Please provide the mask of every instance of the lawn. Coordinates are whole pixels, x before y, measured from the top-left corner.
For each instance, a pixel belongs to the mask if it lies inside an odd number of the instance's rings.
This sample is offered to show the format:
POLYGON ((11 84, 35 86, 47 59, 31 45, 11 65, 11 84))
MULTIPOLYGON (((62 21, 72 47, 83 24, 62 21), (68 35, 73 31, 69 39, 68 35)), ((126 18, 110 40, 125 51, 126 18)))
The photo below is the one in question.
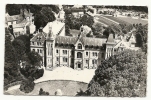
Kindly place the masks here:
MULTIPOLYGON (((105 16, 101 17, 103 16, 98 16, 99 19, 97 20, 107 25, 108 25, 117 24, 105 18, 103 17, 105 16)), ((113 19, 113 21, 114 21, 114 20, 113 19)))
POLYGON ((64 97, 65 96, 75 96, 80 89, 82 89, 84 91, 87 89, 88 83, 80 82, 76 81, 64 80, 48 80, 50 81, 39 82, 41 83, 36 83, 33 91, 29 93, 25 94, 27 93, 22 92, 18 89, 15 89, 7 92, 6 94, 6 92, 3 94, 10 95, 8 94, 15 95, 38 95, 39 93, 40 88, 42 88, 44 91, 49 92, 49 95, 54 95, 55 91, 58 89, 60 89, 62 92, 64 97))
POLYGON ((112 20, 121 24, 131 24, 127 22, 118 18, 119 17, 107 16, 103 16, 105 17, 112 20))
POLYGON ((148 21, 146 20, 138 19, 134 19, 130 17, 116 17, 121 20, 122 20, 131 24, 137 24, 142 23, 142 25, 148 24, 148 21))

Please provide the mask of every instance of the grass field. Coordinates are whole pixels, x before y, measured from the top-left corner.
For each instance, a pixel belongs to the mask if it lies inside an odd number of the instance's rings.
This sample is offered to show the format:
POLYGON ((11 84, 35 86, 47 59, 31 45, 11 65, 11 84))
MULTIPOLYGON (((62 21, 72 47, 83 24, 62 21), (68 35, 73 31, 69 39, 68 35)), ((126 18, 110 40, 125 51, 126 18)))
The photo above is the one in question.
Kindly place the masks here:
POLYGON ((66 80, 51 80, 47 81, 35 84, 34 90, 30 93, 27 93, 27 94, 23 92, 22 93, 19 89, 15 89, 10 91, 4 94, 9 95, 9 94, 12 95, 38 95, 39 93, 40 88, 42 88, 44 91, 49 92, 49 95, 54 95, 55 91, 58 89, 60 89, 62 92, 64 97, 65 96, 75 96, 80 89, 82 89, 84 92, 87 88, 88 84, 83 82, 74 81, 66 80))
POLYGON ((142 20, 142 19, 135 19, 130 17, 113 17, 113 16, 103 16, 102 14, 101 16, 98 16, 100 22, 103 22, 104 24, 111 25, 111 24, 116 24, 114 22, 111 21, 110 20, 116 21, 114 21, 122 24, 127 24, 128 25, 128 24, 139 24, 139 23, 142 23, 142 25, 145 25, 146 24, 149 22, 147 20, 142 20), (108 19, 105 19, 105 18, 108 18, 108 19), (102 15, 103 17, 101 17, 102 15), (105 17, 104 19, 103 17, 105 17), (109 21, 108 19, 110 19, 109 21))
POLYGON ((102 17, 103 16, 98 16, 99 19, 97 20, 107 25, 108 25, 117 24, 107 19, 102 17))
POLYGON ((103 16, 109 19, 113 20, 121 24, 131 24, 127 22, 120 19, 116 17, 110 16, 103 16))
POLYGON ((134 19, 130 17, 116 17, 121 20, 122 20, 131 24, 137 24, 142 23, 142 25, 144 25, 148 23, 148 21, 140 19, 134 19))

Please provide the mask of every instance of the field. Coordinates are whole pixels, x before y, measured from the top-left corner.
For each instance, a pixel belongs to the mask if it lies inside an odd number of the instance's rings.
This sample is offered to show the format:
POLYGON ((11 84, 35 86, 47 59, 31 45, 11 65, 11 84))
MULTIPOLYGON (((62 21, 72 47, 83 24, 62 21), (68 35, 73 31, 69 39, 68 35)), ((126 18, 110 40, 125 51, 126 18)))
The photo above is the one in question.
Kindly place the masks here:
POLYGON ((137 24, 142 23, 142 25, 144 25, 148 23, 148 22, 149 21, 140 19, 136 19, 129 17, 118 17, 108 16, 100 15, 96 17, 100 18, 97 20, 107 25, 117 24, 118 23, 123 24, 128 24, 126 25, 133 24, 137 24), (116 21, 114 22, 118 22, 116 23, 115 23, 110 20, 116 21), (105 17, 105 18, 104 19, 104 17, 105 17))
POLYGON ((109 19, 113 20, 121 24, 129 24, 129 23, 120 19, 116 17, 110 16, 103 16, 109 19))
POLYGON ((42 88, 44 91, 49 92, 49 95, 54 95, 55 91, 58 89, 60 89, 62 92, 63 96, 75 96, 80 89, 82 89, 84 92, 87 88, 88 84, 83 82, 74 81, 66 80, 52 80, 48 81, 42 82, 35 84, 34 90, 30 93, 26 93, 22 92, 18 89, 15 89, 10 91, 6 93, 3 94, 9 95, 7 94, 14 95, 38 95, 39 93, 40 88, 42 88))
POLYGON ((122 20, 131 24, 137 24, 142 23, 142 25, 144 25, 148 23, 148 21, 140 19, 134 19, 130 17, 116 17, 121 20, 122 20))
POLYGON ((115 23, 114 22, 107 19, 101 16, 98 16, 99 19, 97 20, 107 25, 117 24, 115 23))

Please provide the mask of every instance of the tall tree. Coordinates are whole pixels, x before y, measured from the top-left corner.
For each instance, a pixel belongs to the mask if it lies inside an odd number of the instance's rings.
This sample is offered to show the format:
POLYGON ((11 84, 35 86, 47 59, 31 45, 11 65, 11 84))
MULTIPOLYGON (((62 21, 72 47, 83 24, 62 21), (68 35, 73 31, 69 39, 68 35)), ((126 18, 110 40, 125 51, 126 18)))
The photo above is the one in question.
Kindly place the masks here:
POLYGON ((142 97, 146 96, 146 88, 147 70, 147 55, 143 52, 139 51, 125 50, 125 51, 117 53, 117 54, 103 61, 99 67, 98 65, 97 71, 96 69, 95 74, 88 86, 88 90, 86 91, 87 95, 95 96, 118 97, 134 97, 139 96, 137 97, 142 97))

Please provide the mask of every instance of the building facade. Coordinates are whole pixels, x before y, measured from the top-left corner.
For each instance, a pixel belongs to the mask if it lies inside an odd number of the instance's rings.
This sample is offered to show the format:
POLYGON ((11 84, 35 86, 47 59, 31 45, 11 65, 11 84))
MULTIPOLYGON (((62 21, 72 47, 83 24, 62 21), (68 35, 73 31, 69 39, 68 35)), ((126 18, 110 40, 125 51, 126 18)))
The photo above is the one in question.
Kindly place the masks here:
POLYGON ((39 31, 31 40, 31 50, 33 50, 41 55, 43 59, 43 66, 44 66, 48 69, 53 69, 56 67, 60 67, 64 66, 73 68, 74 69, 81 69, 81 70, 85 68, 92 69, 96 69, 98 65, 100 65, 103 60, 117 53, 118 52, 122 51, 125 49, 131 49, 135 48, 135 42, 136 44, 135 38, 133 34, 131 34, 129 38, 124 38, 127 37, 127 36, 115 39, 113 38, 113 34, 110 34, 108 38, 101 38, 85 37, 85 35, 83 35, 83 29, 81 26, 80 33, 77 37, 65 36, 61 36, 58 34, 53 34, 52 28, 50 25, 49 30, 49 31, 50 32, 46 33, 42 30, 39 31))

